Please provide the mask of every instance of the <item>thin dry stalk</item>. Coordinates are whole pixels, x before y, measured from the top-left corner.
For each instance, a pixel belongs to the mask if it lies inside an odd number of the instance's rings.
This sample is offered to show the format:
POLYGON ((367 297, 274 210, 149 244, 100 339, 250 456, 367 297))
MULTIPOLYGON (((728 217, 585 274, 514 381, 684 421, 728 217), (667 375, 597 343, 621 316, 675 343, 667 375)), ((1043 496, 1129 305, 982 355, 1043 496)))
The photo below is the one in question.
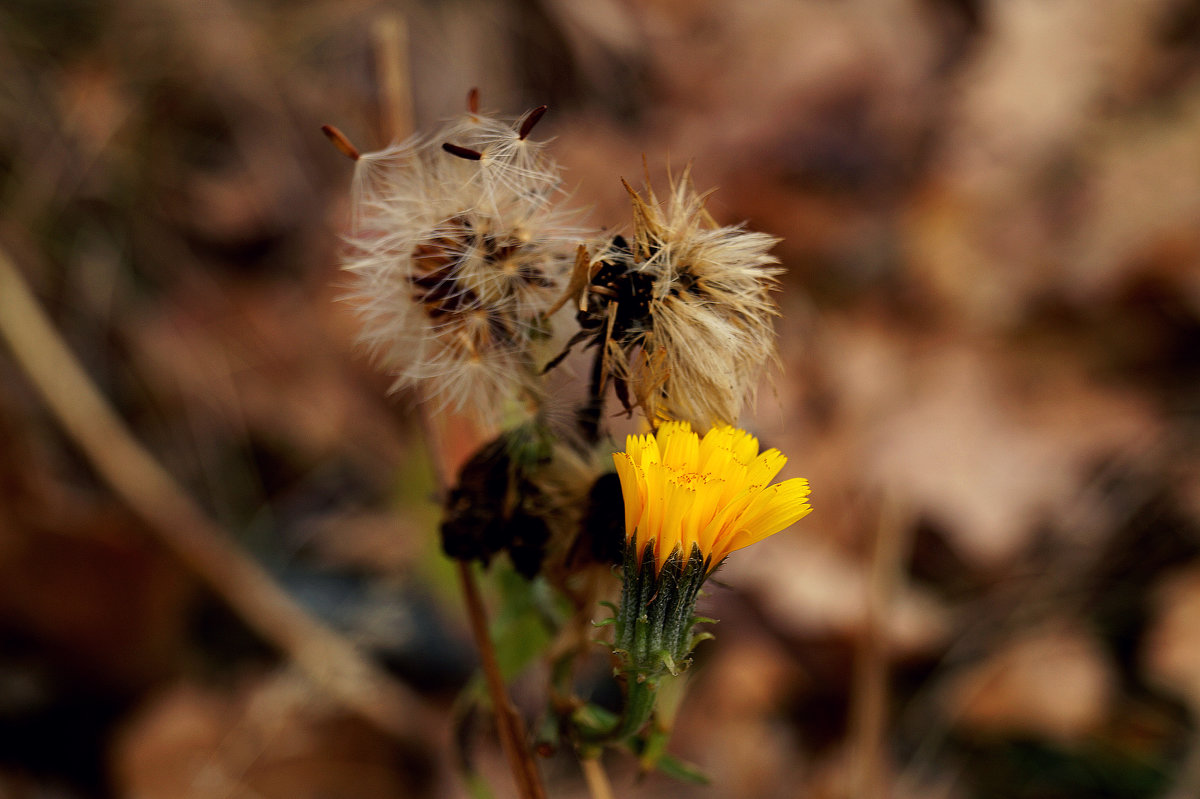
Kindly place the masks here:
POLYGON ((96 388, 53 327, 7 254, 0 250, 0 334, 6 339, 17 361, 61 425, 99 475, 148 525, 161 542, 220 596, 252 629, 287 655, 313 682, 359 715, 395 737, 407 738, 427 723, 433 723, 432 711, 413 693, 359 653, 350 642, 306 613, 264 570, 233 545, 134 436, 96 388))
POLYGON ((479 647, 482 667, 489 694, 493 703, 501 745, 507 758, 522 799, 545 799, 546 795, 530 751, 525 743, 526 737, 523 720, 509 698, 490 637, 482 599, 469 563, 456 561, 467 607, 472 633, 479 647))
POLYGON ((397 141, 411 133, 414 128, 414 119, 411 99, 412 93, 408 67, 409 51, 408 29, 404 17, 396 13, 385 13, 378 18, 373 26, 372 33, 375 44, 376 69, 380 84, 380 123, 388 141, 397 141))
POLYGON ((581 768, 591 799, 614 799, 611 783, 598 757, 590 758, 580 759, 581 768))
POLYGON ((856 654, 852 703, 852 782, 850 796, 860 799, 880 799, 889 793, 885 786, 884 742, 888 700, 888 684, 887 616, 895 594, 902 581, 903 569, 909 551, 911 525, 894 497, 886 494, 882 501, 872 556, 867 593, 867 613, 856 654))

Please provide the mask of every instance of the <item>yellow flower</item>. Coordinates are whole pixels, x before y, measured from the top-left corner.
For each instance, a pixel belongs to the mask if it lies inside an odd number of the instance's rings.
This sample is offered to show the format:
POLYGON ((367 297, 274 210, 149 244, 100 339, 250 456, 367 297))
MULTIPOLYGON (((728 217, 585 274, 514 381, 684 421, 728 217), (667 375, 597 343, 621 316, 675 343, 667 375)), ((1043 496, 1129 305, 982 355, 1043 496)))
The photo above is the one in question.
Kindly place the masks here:
POLYGON ((747 432, 728 426, 713 427, 702 439, 684 422, 663 423, 656 435, 628 436, 626 451, 613 454, 624 497, 627 544, 635 546, 638 558, 651 541, 658 572, 676 549, 686 561, 697 547, 709 573, 730 553, 779 532, 810 512, 808 480, 794 478, 775 484, 769 484, 786 463, 786 457, 775 448, 759 454, 757 440, 747 432))

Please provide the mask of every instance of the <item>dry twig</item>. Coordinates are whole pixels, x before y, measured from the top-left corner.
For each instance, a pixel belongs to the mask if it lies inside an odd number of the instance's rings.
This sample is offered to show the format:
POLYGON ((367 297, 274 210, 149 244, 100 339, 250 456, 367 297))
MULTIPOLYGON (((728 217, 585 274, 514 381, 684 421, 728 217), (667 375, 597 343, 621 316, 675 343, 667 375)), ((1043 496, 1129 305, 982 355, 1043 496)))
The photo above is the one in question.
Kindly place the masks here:
POLYGON ((251 628, 290 657, 313 682, 364 718, 396 737, 406 738, 424 725, 413 723, 413 717, 431 715, 423 701, 365 657, 350 642, 308 614, 260 566, 238 550, 134 436, 103 397, 57 333, 7 254, 0 250, 0 330, 18 362, 61 425, 101 477, 152 529, 162 543, 219 595, 251 628))
POLYGON ((852 742, 854 754, 853 779, 850 795, 859 799, 876 799, 885 795, 883 754, 888 700, 887 678, 888 672, 887 630, 888 612, 901 581, 910 546, 911 519, 906 518, 894 495, 887 493, 882 499, 868 582, 867 613, 856 654, 852 706, 852 742))

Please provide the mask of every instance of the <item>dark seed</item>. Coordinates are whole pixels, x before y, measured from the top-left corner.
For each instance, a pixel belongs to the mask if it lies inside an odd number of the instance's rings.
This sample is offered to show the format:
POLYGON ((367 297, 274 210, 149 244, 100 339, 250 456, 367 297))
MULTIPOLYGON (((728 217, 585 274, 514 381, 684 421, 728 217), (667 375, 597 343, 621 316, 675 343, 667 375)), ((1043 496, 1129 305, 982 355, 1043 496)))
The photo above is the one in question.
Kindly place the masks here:
POLYGON ((482 157, 482 153, 478 151, 447 142, 442 144, 442 149, 449 154, 468 160, 472 160, 479 161, 482 157))
POLYGON ((525 140, 532 130, 548 109, 548 106, 542 105, 532 110, 527 114, 520 127, 519 132, 519 140, 525 140))

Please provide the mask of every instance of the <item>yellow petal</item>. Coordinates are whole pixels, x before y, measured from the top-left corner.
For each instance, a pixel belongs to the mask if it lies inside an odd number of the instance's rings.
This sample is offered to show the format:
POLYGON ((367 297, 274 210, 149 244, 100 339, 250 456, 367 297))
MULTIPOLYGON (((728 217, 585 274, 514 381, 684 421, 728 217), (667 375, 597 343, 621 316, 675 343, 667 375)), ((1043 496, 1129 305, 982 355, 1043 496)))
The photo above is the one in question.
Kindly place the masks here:
POLYGON ((779 472, 787 462, 787 458, 777 449, 770 449, 756 457, 747 467, 746 480, 750 483, 758 485, 767 485, 779 472))
POLYGON ((807 501, 809 490, 807 481, 797 478, 768 486, 787 462, 786 457, 775 448, 758 454, 758 440, 745 431, 727 426, 714 427, 701 438, 686 423, 664 422, 655 434, 627 437, 626 452, 613 454, 625 504, 626 539, 642 550, 651 540, 658 569, 678 547, 686 557, 695 545, 714 565, 732 552, 777 533, 811 511, 807 501))
POLYGON ((736 526, 722 543, 721 552, 714 552, 714 559, 725 556, 732 552, 750 545, 785 529, 811 511, 807 499, 809 492, 807 481, 797 478, 772 486, 757 495, 749 504, 737 520, 736 526))
POLYGON ((626 540, 634 537, 638 521, 641 517, 643 502, 643 490, 641 486, 642 481, 638 473, 640 468, 635 464, 633 457, 626 453, 614 453, 613 457, 621 487, 624 505, 626 540))

